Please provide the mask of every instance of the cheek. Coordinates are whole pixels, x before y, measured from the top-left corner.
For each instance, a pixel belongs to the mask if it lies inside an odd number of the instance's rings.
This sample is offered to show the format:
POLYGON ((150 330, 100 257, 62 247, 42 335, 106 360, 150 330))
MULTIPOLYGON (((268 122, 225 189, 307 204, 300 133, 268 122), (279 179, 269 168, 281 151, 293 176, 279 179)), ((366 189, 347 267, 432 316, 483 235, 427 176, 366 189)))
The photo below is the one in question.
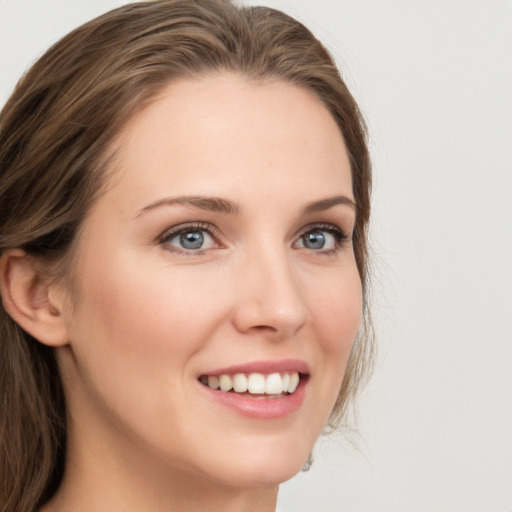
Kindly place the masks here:
POLYGON ((105 250, 105 255, 114 254, 109 258, 104 258, 99 266, 90 259, 83 262, 78 305, 71 327, 75 352, 84 369, 99 384, 107 380, 105 389, 122 386, 135 387, 137 382, 147 381, 146 389, 152 388, 155 397, 163 391, 178 384, 187 370, 192 356, 206 345, 211 334, 223 319, 222 300, 213 301, 211 293, 204 290, 219 290, 219 272, 203 272, 199 266, 170 266, 158 258, 149 263, 147 254, 130 253, 122 254, 105 250))
POLYGON ((345 269, 338 278, 332 278, 326 286, 324 292, 317 293, 316 297, 312 302, 312 310, 313 321, 319 331, 323 333, 322 338, 325 342, 326 347, 329 351, 342 352, 349 350, 357 334, 360 325, 362 314, 362 285, 354 265, 354 269, 345 269))
POLYGON ((130 425, 148 436, 153 436, 145 419, 153 418, 148 424, 154 425, 156 412, 162 424, 177 432, 181 430, 179 417, 173 413, 175 406, 189 390, 188 386, 195 381, 189 378, 191 360, 205 345, 213 327, 213 313, 207 310, 212 307, 212 299, 192 285, 182 269, 152 268, 119 257, 110 262, 103 260, 101 265, 83 266, 77 306, 70 326, 73 360, 68 362, 70 379, 67 388, 74 390, 73 405, 84 416, 111 418, 118 424, 130 425), (201 321, 197 320, 201 310, 201 321))
POLYGON ((327 409, 330 411, 337 397, 345 372, 347 363, 356 337, 360 327, 362 316, 362 286, 355 265, 353 270, 343 272, 337 279, 333 279, 325 292, 317 295, 316 300, 312 301, 313 306, 312 313, 312 323, 318 335, 319 349, 316 356, 322 359, 320 366, 325 369, 322 377, 325 381, 327 409), (340 283, 334 287, 333 283, 340 283))

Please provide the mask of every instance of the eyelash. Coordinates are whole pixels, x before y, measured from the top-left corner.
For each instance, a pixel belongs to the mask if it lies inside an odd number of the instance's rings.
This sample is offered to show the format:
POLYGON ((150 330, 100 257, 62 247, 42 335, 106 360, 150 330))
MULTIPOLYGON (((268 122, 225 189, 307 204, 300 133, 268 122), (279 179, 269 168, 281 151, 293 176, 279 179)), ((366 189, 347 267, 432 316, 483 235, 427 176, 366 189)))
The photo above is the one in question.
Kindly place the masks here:
MULTIPOLYGON (((222 238, 222 233, 218 228, 211 224, 204 222, 194 222, 174 227, 167 231, 158 239, 158 243, 164 246, 168 251, 187 256, 193 256, 202 255, 209 249, 187 250, 168 245, 169 241, 183 233, 198 231, 204 231, 216 241, 222 238)), ((327 250, 317 250, 311 249, 307 251, 317 255, 324 256, 328 256, 337 252, 346 244, 352 241, 351 237, 347 236, 343 230, 337 226, 332 224, 321 224, 308 225, 298 237, 297 242, 309 233, 320 232, 326 232, 333 236, 335 240, 335 247, 327 250)))
POLYGON ((319 224, 309 225, 304 229, 298 239, 299 240, 309 233, 320 232, 326 232, 333 236, 335 240, 335 245, 332 249, 324 250, 316 250, 311 249, 309 252, 319 256, 330 256, 335 254, 347 244, 352 241, 351 237, 346 235, 344 231, 339 227, 333 224, 327 224, 321 223, 319 224))
POLYGON ((180 249, 174 246, 166 245, 171 240, 177 236, 184 233, 198 231, 203 231, 207 233, 216 241, 223 238, 220 230, 213 225, 205 222, 194 222, 174 227, 164 233, 159 239, 159 243, 164 246, 168 251, 187 256, 203 255, 207 249, 190 250, 180 249))

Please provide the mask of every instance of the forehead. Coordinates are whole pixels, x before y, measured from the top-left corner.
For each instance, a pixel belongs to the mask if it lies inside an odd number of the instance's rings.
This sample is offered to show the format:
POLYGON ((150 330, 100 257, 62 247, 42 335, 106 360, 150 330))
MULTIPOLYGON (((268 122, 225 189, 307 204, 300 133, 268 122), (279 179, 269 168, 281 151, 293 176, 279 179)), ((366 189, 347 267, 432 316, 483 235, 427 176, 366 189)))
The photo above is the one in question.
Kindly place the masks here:
POLYGON ((117 166, 123 185, 130 185, 143 202, 143 195, 155 195, 155 188, 168 188, 167 192, 175 195, 179 193, 224 195, 232 189, 234 194, 240 194, 240 186, 261 188, 264 183, 270 191, 289 187, 309 189, 314 185, 320 195, 332 195, 330 188, 343 189, 339 191, 352 197, 350 167, 342 135, 330 113, 318 99, 308 91, 289 83, 277 81, 253 82, 237 75, 224 73, 201 79, 180 80, 167 86, 150 105, 133 117, 122 131, 116 143, 118 151, 117 166))

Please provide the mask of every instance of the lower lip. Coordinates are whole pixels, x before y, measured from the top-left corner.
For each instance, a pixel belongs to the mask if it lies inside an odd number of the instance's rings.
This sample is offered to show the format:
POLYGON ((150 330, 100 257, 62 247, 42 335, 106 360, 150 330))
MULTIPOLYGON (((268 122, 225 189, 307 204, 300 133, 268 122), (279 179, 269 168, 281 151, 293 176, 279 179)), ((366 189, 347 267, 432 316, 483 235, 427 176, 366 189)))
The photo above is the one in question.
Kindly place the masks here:
POLYGON ((255 419, 266 420, 285 418, 298 410, 304 401, 306 389, 307 379, 302 379, 294 393, 278 398, 254 398, 233 392, 225 392, 218 390, 214 390, 202 384, 200 384, 210 397, 222 405, 244 416, 255 419))

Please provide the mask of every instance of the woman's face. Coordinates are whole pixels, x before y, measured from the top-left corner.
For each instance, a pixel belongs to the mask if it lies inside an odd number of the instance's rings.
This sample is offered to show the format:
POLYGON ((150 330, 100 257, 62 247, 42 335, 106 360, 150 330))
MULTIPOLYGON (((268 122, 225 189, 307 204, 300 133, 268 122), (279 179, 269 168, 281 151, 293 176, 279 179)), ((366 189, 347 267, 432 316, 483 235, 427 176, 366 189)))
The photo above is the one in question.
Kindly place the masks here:
POLYGON ((201 80, 180 81, 168 86, 156 100, 127 124, 118 141, 113 185, 95 204, 85 221, 78 245, 72 306, 64 311, 70 344, 60 349, 58 356, 67 395, 71 452, 87 459, 102 457, 101 468, 134 463, 151 470, 175 472, 233 486, 267 486, 284 481, 301 469, 333 408, 361 317, 361 286, 350 239, 355 220, 349 162, 340 131, 327 110, 308 92, 284 82, 252 83, 235 75, 220 74, 201 80))

